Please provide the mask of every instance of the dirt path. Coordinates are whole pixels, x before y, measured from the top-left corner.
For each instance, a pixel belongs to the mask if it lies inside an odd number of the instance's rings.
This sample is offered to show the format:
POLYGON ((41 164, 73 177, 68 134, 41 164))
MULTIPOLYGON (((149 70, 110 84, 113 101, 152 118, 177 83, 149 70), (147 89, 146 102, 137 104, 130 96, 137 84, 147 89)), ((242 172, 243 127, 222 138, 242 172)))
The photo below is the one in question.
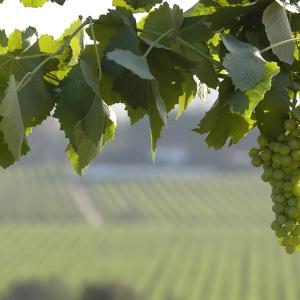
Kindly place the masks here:
POLYGON ((73 197, 73 199, 78 209, 88 224, 92 225, 94 227, 100 227, 105 222, 101 213, 94 204, 86 190, 86 188, 82 182, 81 183, 80 179, 72 178, 70 182, 70 187, 71 185, 70 191, 73 197))

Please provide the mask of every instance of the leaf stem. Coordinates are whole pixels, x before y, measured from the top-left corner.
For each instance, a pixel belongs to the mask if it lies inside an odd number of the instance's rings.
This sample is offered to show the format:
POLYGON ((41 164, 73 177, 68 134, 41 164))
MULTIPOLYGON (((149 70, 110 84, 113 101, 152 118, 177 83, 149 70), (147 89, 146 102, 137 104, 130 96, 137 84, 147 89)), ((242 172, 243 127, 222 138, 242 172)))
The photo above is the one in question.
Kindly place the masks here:
POLYGON ((17 87, 17 93, 21 92, 24 87, 29 83, 38 71, 47 63, 53 58, 63 52, 65 48, 69 45, 71 41, 85 26, 89 24, 89 19, 86 19, 73 33, 69 36, 68 37, 58 50, 51 54, 43 61, 32 71, 27 73, 24 77, 19 83, 17 87))
POLYGON ((98 66, 98 70, 99 74, 98 75, 98 80, 100 81, 102 77, 101 61, 98 47, 97 43, 96 38, 94 27, 93 21, 92 17, 87 18, 89 19, 90 26, 93 40, 94 44, 94 45, 96 56, 98 66))
POLYGON ((35 58, 47 57, 51 55, 52 54, 47 53, 44 53, 40 54, 36 54, 24 56, 17 56, 13 58, 16 60, 23 60, 35 58))
POLYGON ((145 59, 150 53, 155 46, 162 40, 170 34, 176 29, 172 28, 168 30, 164 33, 159 36, 151 45, 147 50, 143 56, 143 59, 145 59))
MULTIPOLYGON (((225 69, 225 67, 219 62, 215 60, 208 55, 204 53, 192 45, 181 38, 177 36, 176 35, 176 40, 180 43, 186 47, 190 49, 196 53, 200 56, 209 61, 217 67, 221 69, 225 69)), ((140 32, 142 32, 155 35, 160 37, 163 35, 159 32, 154 31, 138 28, 137 30, 140 32)), ((164 37, 166 36, 170 36, 172 37, 174 35, 170 35, 172 34, 166 32, 164 37)), ((174 30, 173 28, 172 30, 174 30)))
POLYGON ((209 61, 217 67, 221 69, 225 69, 225 67, 219 62, 215 60, 205 53, 204 53, 192 45, 181 38, 177 36, 176 39, 176 40, 184 46, 190 49, 196 53, 200 56, 209 61))
POLYGON ((145 29, 137 28, 138 33, 139 32, 151 34, 158 36, 160 36, 163 34, 160 32, 154 31, 145 29))
POLYGON ((299 41, 300 39, 300 38, 293 38, 289 39, 282 41, 279 42, 271 45, 268 47, 264 49, 260 50, 260 53, 263 53, 273 49, 284 45, 295 41, 299 41))

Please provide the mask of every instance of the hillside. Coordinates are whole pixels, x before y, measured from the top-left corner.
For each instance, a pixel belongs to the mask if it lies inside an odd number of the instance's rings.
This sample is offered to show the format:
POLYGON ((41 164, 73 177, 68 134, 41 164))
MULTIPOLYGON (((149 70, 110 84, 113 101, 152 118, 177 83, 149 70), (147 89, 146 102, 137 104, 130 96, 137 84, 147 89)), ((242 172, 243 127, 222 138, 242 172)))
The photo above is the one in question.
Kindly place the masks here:
POLYGON ((300 289, 296 281, 299 276, 300 263, 297 255, 289 256, 277 245, 269 226, 272 217, 268 186, 259 181, 257 174, 244 172, 234 173, 194 173, 189 176, 187 172, 177 172, 164 179, 152 175, 147 177, 109 180, 104 178, 97 179, 90 175, 78 180, 68 169, 53 164, 12 168, 0 174, 0 187, 2 191, 0 201, 0 266, 0 290, 4 291, 11 282, 32 278, 60 278, 77 291, 87 282, 103 282, 117 281, 126 284, 151 300, 178 300, 221 299, 230 300, 251 299, 256 300, 277 299, 297 300, 300 295, 300 289))

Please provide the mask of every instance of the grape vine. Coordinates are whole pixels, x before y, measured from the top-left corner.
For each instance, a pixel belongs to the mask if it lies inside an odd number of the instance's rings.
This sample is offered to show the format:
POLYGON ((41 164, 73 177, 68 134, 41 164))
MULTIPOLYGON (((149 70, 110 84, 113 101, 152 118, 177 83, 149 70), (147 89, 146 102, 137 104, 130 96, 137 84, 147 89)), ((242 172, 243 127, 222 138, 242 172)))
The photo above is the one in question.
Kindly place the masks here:
MULTIPOLYGON (((77 19, 57 40, 46 34, 39 35, 35 29, 29 26, 25 31, 16 30, 8 36, 0 30, 0 165, 5 169, 31 150, 26 137, 48 117, 56 118, 69 143, 66 152, 75 171, 81 175, 89 164, 114 137, 117 123, 111 106, 116 103, 124 103, 132 125, 145 117, 149 119, 151 151, 154 160, 156 147, 162 131, 168 121, 168 114, 177 107, 179 118, 200 90, 202 94, 210 89, 218 89, 219 96, 214 105, 199 122, 194 131, 206 135, 207 146, 217 149, 237 143, 256 127, 260 130, 259 149, 250 149, 254 167, 264 165, 262 180, 270 182, 273 188, 272 196, 276 218, 272 226, 288 253, 292 253, 299 245, 300 211, 298 187, 300 142, 298 110, 298 96, 300 88, 300 5, 294 0, 200 0, 185 13, 178 5, 171 6, 162 0, 113 0, 111 10, 97 19, 77 19), (146 13, 141 22, 136 21, 135 13, 146 13), (87 34, 92 42, 84 43, 87 34)), ((49 0, 19 0, 25 7, 42 7, 49 0)), ((56 5, 64 5, 65 0, 50 0, 56 5)))

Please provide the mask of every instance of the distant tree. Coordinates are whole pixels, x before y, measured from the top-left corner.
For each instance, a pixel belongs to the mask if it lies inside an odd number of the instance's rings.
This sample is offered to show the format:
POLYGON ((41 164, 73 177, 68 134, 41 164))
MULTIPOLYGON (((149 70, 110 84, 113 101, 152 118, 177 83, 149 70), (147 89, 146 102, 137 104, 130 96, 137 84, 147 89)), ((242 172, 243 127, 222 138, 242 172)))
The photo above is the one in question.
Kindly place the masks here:
POLYGON ((67 287, 59 281, 55 280, 44 281, 34 280, 19 282, 12 284, 8 290, 0 299, 3 300, 72 300, 71 294, 67 287))
POLYGON ((82 298, 81 300, 142 300, 135 292, 135 291, 130 288, 120 284, 116 283, 112 283, 108 284, 94 284, 86 287, 83 293, 82 298))

